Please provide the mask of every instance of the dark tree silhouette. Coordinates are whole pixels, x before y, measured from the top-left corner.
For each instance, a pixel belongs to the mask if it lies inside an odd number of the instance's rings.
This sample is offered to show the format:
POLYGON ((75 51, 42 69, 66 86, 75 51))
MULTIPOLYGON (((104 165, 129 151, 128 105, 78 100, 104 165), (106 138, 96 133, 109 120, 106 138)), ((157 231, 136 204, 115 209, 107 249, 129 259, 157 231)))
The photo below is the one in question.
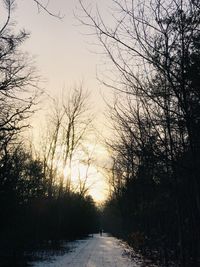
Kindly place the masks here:
MULTIPOLYGON (((85 114, 85 99, 81 90, 76 91, 65 105, 63 103, 62 113, 65 118, 65 122, 58 112, 54 118, 52 135, 47 146, 47 152, 44 160, 36 156, 34 152, 29 148, 25 139, 23 133, 29 126, 28 119, 33 112, 33 109, 40 91, 37 86, 38 79, 35 71, 27 55, 20 51, 20 47, 29 35, 24 30, 17 33, 11 18, 12 12, 15 2, 11 0, 4 0, 4 6, 8 17, 1 23, 0 34, 0 212, 1 216, 0 225, 0 266, 26 266, 27 260, 24 255, 25 250, 33 250, 41 246, 58 245, 61 240, 68 240, 87 235, 98 227, 98 213, 94 202, 90 196, 73 192, 70 187, 68 191, 57 179, 55 168, 54 164, 58 138, 62 136, 60 146, 65 145, 65 161, 71 158, 73 153, 81 141, 85 133, 90 120, 85 114)), ((39 1, 35 1, 42 8, 51 15, 46 6, 39 1)))
POLYGON ((19 47, 26 39, 28 35, 24 30, 17 33, 14 32, 14 28, 11 24, 11 15, 14 3, 14 1, 4 1, 7 17, 4 23, 1 24, 0 33, 0 150, 2 151, 15 137, 16 133, 20 132, 23 128, 28 126, 25 120, 30 116, 32 107, 36 98, 38 91, 36 87, 37 78, 34 69, 31 65, 26 55, 19 51, 19 47))
POLYGON ((118 91, 129 95, 125 101, 115 104, 111 112, 117 137, 116 142, 110 142, 109 146, 113 151, 113 164, 111 180, 113 187, 113 193, 110 200, 106 206, 105 211, 116 225, 113 229, 114 234, 122 233, 133 245, 137 243, 159 249, 161 259, 170 259, 172 253, 182 266, 197 266, 199 262, 199 250, 200 194, 199 169, 200 154, 199 137, 200 100, 199 89, 199 48, 200 10, 199 1, 185 0, 172 0, 170 4, 166 1, 153 0, 149 1, 128 1, 113 1, 115 8, 112 25, 107 25, 99 11, 93 14, 93 9, 87 9, 82 0, 80 4, 85 15, 82 22, 93 29, 108 56, 115 68, 117 76, 114 85, 112 77, 110 82, 104 79, 104 83, 118 91))

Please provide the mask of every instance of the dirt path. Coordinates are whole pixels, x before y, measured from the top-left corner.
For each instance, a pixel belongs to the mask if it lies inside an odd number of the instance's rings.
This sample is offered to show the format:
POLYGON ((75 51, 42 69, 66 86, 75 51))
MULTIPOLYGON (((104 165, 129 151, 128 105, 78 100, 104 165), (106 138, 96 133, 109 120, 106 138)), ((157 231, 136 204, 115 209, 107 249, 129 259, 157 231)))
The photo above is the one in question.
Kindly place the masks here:
POLYGON ((56 257, 55 259, 50 262, 39 262, 34 264, 35 267, 64 267, 68 266, 73 267, 138 267, 142 266, 141 262, 138 259, 137 262, 130 259, 125 252, 125 248, 116 238, 105 235, 101 237, 98 235, 94 235, 94 237, 83 240, 77 241, 75 247, 72 251, 65 254, 66 255, 56 257))

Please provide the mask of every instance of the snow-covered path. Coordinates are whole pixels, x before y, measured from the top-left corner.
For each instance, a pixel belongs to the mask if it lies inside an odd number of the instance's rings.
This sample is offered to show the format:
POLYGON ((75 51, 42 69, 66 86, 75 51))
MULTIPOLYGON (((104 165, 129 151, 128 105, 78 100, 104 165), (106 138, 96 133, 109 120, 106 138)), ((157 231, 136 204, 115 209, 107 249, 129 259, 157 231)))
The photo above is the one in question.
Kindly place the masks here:
POLYGON ((77 241, 76 246, 71 252, 69 252, 62 256, 58 256, 50 262, 41 262, 35 263, 34 267, 66 267, 68 266, 73 267, 141 267, 141 262, 132 261, 127 255, 124 250, 125 249, 121 243, 115 238, 110 236, 105 235, 101 237, 95 234, 93 238, 89 238, 85 240, 77 241))

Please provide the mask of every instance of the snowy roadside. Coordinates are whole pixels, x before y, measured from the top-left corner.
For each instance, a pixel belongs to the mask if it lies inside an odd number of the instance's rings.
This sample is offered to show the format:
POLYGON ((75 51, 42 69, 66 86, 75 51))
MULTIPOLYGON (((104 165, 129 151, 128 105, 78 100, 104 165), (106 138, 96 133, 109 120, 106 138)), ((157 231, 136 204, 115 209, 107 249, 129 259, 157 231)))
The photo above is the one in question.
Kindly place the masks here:
POLYGON ((146 264, 141 256, 137 254, 123 242, 122 242, 115 238, 107 235, 101 237, 97 234, 92 237, 83 240, 79 240, 72 242, 67 243, 68 248, 69 246, 69 251, 63 255, 52 257, 47 261, 43 261, 33 262, 31 266, 38 267, 64 267, 68 266, 75 267, 135 267, 154 266, 146 264))

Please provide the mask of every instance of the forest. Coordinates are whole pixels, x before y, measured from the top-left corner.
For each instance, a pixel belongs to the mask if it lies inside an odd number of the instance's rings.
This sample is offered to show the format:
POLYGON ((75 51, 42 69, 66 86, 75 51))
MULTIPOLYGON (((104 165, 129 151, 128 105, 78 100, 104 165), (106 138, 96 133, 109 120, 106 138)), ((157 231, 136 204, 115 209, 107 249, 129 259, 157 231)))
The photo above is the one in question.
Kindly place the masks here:
POLYGON ((32 144, 25 134, 30 127, 30 118, 36 111, 39 98, 44 92, 37 86, 38 78, 37 73, 28 55, 22 51, 21 46, 30 35, 23 30, 16 33, 12 18, 15 1, 7 0, 3 2, 3 7, 6 14, 4 24, 1 20, 0 37, 0 212, 1 216, 0 225, 0 266, 26 266, 26 260, 23 256, 25 250, 46 246, 50 241, 53 247, 59 247, 59 240, 71 240, 85 236, 98 230, 99 212, 92 198, 87 193, 86 184, 80 182, 77 190, 72 189, 70 177, 63 174, 62 167, 58 168, 60 157, 64 167, 69 166, 75 149, 81 142, 86 132, 91 120, 87 115, 86 98, 81 88, 75 88, 60 110, 55 102, 48 123, 48 128, 40 148, 40 153, 36 153, 32 144))
POLYGON ((160 263, 170 267, 174 260, 178 266, 200 266, 200 260, 200 157, 200 2, 195 0, 182 0, 162 1, 158 0, 140 1, 116 0, 114 4, 113 12, 114 22, 110 26, 100 12, 95 12, 81 1, 82 9, 86 17, 81 18, 84 25, 96 35, 109 60, 113 63, 110 75, 100 77, 104 83, 113 88, 116 94, 114 103, 109 105, 109 115, 112 121, 113 131, 113 136, 106 141, 113 162, 110 171, 111 194, 104 207, 103 216, 105 227, 113 234, 128 241, 129 244, 151 257, 160 258, 160 263))
MULTIPOLYGON (((78 185, 74 188, 70 172, 66 174, 64 170, 71 168, 73 158, 79 148, 83 148, 85 138, 90 136, 93 117, 88 106, 88 97, 81 85, 73 89, 61 104, 54 100, 48 123, 48 129, 44 134, 39 153, 34 150, 31 140, 27 142, 25 133, 30 127, 30 118, 36 113, 39 100, 44 93, 38 85, 38 75, 29 57, 21 48, 30 34, 23 30, 16 32, 15 26, 12 22, 12 13, 16 1, 4 0, 3 4, 5 19, 0 25, 0 215, 0 266, 25 266, 24 251, 50 243, 56 246, 63 240, 73 240, 99 231, 100 227, 114 236, 124 240, 137 251, 164 266, 196 267, 200 265, 200 81, 200 4, 198 0, 172 0, 168 1, 154 0, 141 1, 113 0, 113 20, 111 24, 107 23, 100 11, 87 6, 85 1, 79 0, 80 10, 77 16, 83 27, 96 37, 107 59, 111 64, 111 69, 108 75, 98 77, 104 85, 113 89, 114 101, 110 103, 106 98, 107 108, 107 119, 112 126, 111 137, 104 138, 104 144, 109 152, 111 164, 105 168, 110 188, 109 196, 100 209, 90 195, 86 176, 84 180, 79 179, 78 185)), ((42 2, 32 0, 50 16, 54 16, 42 2)), ((92 158, 87 150, 85 159, 81 159, 89 169, 92 158)))

